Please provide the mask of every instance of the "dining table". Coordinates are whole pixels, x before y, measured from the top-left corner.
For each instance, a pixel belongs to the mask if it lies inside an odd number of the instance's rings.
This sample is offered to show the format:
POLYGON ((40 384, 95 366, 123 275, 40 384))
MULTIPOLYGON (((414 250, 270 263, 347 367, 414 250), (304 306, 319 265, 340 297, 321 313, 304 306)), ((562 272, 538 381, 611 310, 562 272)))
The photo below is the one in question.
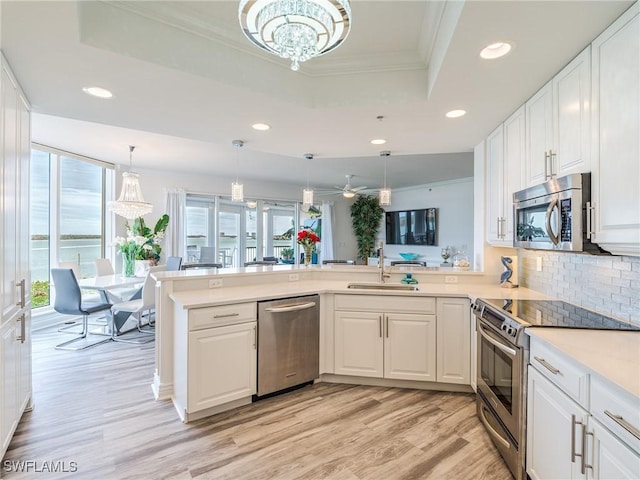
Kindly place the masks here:
MULTIPOLYGON (((142 286, 145 280, 145 277, 126 276, 119 274, 82 278, 78 283, 81 289, 92 290, 98 291, 102 299, 106 303, 112 303, 107 294, 111 289, 113 291, 128 287, 130 288, 139 286, 139 288, 128 300, 133 300, 141 297, 142 291, 142 286)), ((107 324, 107 329, 100 332, 91 332, 94 333, 101 333, 107 335, 117 335, 131 314, 125 311, 114 313, 110 310, 106 312, 107 324)))

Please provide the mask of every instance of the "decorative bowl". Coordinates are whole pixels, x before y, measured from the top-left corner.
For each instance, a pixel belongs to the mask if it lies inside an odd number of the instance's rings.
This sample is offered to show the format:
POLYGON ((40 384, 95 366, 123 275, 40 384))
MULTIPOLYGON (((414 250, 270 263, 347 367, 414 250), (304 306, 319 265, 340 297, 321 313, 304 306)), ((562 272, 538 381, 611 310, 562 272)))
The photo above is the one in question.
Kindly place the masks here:
POLYGON ((419 257, 419 254, 415 253, 399 253, 399 254, 403 259, 408 261, 415 260, 419 257))

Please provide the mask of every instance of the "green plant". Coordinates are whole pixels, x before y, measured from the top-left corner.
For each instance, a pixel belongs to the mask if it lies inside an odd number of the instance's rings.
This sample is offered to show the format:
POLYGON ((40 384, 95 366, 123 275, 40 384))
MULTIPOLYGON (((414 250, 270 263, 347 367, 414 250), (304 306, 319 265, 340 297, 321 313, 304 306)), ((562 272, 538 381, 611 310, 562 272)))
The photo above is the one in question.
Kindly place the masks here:
POLYGON ((380 228, 382 217, 384 210, 380 205, 377 196, 360 195, 351 207, 351 214, 353 230, 356 237, 358 248, 358 257, 366 262, 367 258, 371 255, 375 247, 376 237, 380 228))
MULTIPOLYGON (((130 230, 133 237, 141 237, 145 240, 136 251, 136 260, 152 260, 159 261, 162 248, 160 244, 162 241, 169 222, 169 216, 165 213, 157 221, 153 230, 147 227, 142 217, 136 218, 130 230)), ((129 232, 129 226, 127 223, 127 229, 129 232)))
POLYGON ((281 255, 283 259, 289 259, 293 258, 294 254, 294 249, 292 248, 286 247, 288 248, 283 248, 281 251, 281 255))
POLYGON ((35 308, 44 306, 49 305, 50 301, 50 288, 49 281, 33 281, 31 284, 31 296, 32 308, 35 308))

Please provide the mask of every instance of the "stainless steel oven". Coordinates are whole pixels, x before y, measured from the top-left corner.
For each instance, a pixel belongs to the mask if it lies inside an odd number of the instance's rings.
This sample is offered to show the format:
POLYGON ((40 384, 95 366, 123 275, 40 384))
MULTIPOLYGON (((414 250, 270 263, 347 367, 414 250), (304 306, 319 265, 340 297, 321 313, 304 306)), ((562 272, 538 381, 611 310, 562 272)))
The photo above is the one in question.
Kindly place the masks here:
POLYGON ((480 419, 516 480, 525 479, 524 438, 526 381, 524 382, 528 360, 528 339, 519 323, 496 312, 477 301, 474 305, 474 312, 477 318, 477 372, 477 411, 480 419))

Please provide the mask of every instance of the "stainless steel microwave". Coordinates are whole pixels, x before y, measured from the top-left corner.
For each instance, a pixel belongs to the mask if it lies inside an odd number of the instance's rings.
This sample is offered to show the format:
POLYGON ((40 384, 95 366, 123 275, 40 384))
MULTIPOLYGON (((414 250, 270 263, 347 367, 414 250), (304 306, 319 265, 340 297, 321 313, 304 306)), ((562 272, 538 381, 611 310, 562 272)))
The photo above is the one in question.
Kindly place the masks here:
POLYGON ((608 253, 591 241, 592 234, 591 181, 590 173, 580 173, 552 179, 547 182, 513 193, 514 223, 514 246, 530 249, 552 250, 604 254, 608 253))

